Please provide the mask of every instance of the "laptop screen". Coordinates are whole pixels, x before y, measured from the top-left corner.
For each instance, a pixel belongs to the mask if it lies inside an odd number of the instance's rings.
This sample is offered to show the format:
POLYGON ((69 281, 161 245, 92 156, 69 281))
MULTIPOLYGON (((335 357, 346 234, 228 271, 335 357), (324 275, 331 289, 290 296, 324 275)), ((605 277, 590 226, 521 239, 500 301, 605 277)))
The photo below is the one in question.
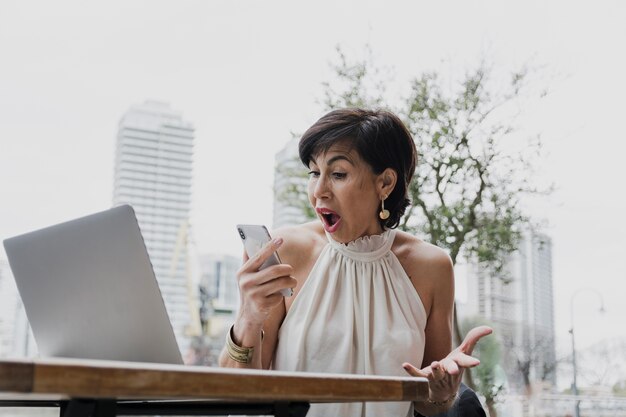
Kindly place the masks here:
POLYGON ((38 346, 40 355, 44 357, 63 357, 182 364, 182 359, 157 281, 132 207, 125 205, 4 240, 4 245, 13 274, 38 346))

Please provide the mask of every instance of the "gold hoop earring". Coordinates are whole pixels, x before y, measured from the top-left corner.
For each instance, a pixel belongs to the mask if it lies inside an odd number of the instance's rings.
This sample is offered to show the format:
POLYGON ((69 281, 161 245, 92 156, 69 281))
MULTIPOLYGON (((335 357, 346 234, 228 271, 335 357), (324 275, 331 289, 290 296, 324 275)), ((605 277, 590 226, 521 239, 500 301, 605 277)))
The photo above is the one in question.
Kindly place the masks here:
POLYGON ((385 209, 384 204, 386 197, 385 197, 381 199, 381 205, 382 207, 380 213, 379 211, 379 215, 380 219, 385 220, 389 219, 390 213, 389 211, 385 209))

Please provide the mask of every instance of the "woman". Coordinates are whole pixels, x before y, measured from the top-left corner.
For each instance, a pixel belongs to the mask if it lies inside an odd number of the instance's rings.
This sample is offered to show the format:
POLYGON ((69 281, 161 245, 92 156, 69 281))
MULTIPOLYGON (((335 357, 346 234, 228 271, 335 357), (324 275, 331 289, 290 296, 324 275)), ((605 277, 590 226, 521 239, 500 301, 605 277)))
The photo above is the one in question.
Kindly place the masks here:
MULTIPOLYGON (((407 190, 415 170, 416 148, 409 132, 396 116, 386 111, 344 109, 329 112, 304 133, 299 146, 300 159, 310 170, 308 193, 311 204, 318 216, 317 221, 274 231, 275 238, 254 257, 245 261, 238 273, 241 307, 220 359, 221 366, 300 371, 385 375, 410 375, 428 377, 430 389, 428 401, 413 404, 416 411, 427 416, 445 411, 455 399, 463 368, 477 365, 479 361, 469 356, 479 338, 491 332, 487 327, 474 329, 460 347, 451 352, 451 331, 454 297, 453 266, 449 257, 443 250, 395 228, 409 203, 407 190), (275 251, 279 250, 283 264, 260 270, 260 265, 275 251), (294 288, 294 296, 285 298, 278 291, 285 288, 294 288)), ((313 404, 310 416, 406 416, 414 413, 411 403, 350 403, 346 404, 313 404)))

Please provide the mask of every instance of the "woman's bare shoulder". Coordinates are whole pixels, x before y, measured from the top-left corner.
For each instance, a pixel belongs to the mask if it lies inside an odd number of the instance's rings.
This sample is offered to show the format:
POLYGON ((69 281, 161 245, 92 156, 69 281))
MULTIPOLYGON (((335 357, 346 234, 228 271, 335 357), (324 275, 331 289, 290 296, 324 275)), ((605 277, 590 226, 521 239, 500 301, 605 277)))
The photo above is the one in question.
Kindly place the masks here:
POLYGON ((314 221, 298 225, 281 227, 271 232, 273 237, 282 237, 284 240, 283 246, 278 250, 288 256, 300 253, 311 253, 314 248, 327 242, 323 229, 319 221, 314 221))
POLYGON ((453 278, 451 257, 442 248, 425 241, 409 233, 402 231, 397 231, 395 240, 392 249, 407 272, 410 277, 418 276, 422 279, 435 278, 453 278))

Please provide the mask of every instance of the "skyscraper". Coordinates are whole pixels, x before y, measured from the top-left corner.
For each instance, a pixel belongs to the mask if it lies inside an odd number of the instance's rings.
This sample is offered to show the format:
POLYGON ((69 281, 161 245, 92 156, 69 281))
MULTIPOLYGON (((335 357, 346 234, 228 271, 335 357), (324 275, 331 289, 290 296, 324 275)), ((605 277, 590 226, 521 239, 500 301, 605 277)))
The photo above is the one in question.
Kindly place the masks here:
POLYGON ((188 288, 187 240, 191 199, 193 146, 194 142, 194 128, 179 112, 172 110, 168 104, 154 101, 148 101, 129 109, 122 117, 119 123, 115 160, 113 205, 130 204, 134 208, 166 306, 180 349, 185 350, 188 344, 186 328, 190 323, 190 300, 192 296, 188 288))
POLYGON ((544 234, 533 233, 525 236, 518 251, 519 273, 519 292, 523 301, 519 306, 518 312, 522 326, 520 336, 524 345, 533 350, 533 365, 530 370, 532 378, 536 380, 542 379, 556 384, 556 373, 554 368, 556 364, 555 341, 554 300, 552 274, 552 240, 544 234))
POLYGON ((467 303, 460 308, 460 312, 464 317, 479 316, 486 319, 497 327, 497 332, 504 347, 503 351, 505 368, 514 386, 520 386, 525 383, 520 374, 521 370, 513 367, 528 368, 523 371, 531 381, 546 381, 555 384, 555 339, 552 273, 552 243, 550 238, 545 235, 527 231, 523 236, 517 251, 511 254, 506 264, 506 281, 473 263, 469 265, 467 274, 468 298, 467 303))

